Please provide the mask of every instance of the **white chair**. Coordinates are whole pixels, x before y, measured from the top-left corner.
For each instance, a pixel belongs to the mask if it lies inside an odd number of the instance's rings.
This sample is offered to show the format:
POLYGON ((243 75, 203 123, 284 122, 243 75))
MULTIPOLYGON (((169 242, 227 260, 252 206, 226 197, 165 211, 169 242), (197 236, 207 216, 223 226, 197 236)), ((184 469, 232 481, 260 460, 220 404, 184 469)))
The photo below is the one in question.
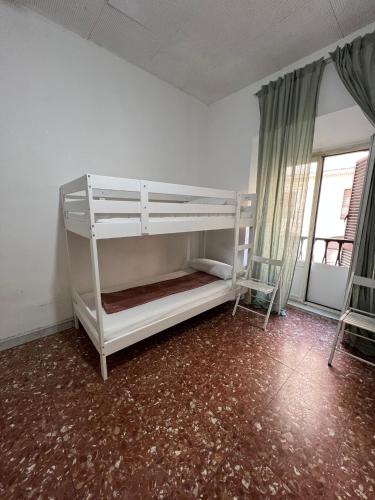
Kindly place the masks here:
MULTIPOLYGON (((329 358, 328 365, 332 366, 333 358, 336 350, 342 353, 371 365, 375 367, 375 364, 360 357, 346 351, 336 346, 341 342, 346 330, 344 326, 349 325, 374 333, 375 333, 375 314, 355 308, 349 306, 353 291, 353 286, 359 286, 371 289, 371 295, 375 287, 375 280, 368 278, 359 276, 352 273, 350 278, 345 296, 344 305, 339 320, 336 333, 329 358)), ((375 340, 360 334, 348 331, 352 335, 375 343, 375 340)))
MULTIPOLYGON (((244 277, 237 279, 236 283, 238 286, 237 295, 232 315, 234 316, 238 307, 247 310, 265 318, 263 324, 263 330, 266 330, 269 318, 274 302, 277 293, 280 288, 282 273, 283 261, 279 260, 275 260, 253 255, 251 255, 249 261, 249 265, 244 277), (244 293, 244 289, 250 290, 250 303, 251 301, 251 291, 261 292, 270 297, 269 304, 266 314, 264 314, 239 304, 240 297, 244 293), (275 282, 274 283, 262 281, 253 277, 253 263, 257 263, 261 265, 274 266, 279 268, 275 282)), ((280 293, 279 292, 278 305, 278 312, 280 315, 281 309, 280 293)))

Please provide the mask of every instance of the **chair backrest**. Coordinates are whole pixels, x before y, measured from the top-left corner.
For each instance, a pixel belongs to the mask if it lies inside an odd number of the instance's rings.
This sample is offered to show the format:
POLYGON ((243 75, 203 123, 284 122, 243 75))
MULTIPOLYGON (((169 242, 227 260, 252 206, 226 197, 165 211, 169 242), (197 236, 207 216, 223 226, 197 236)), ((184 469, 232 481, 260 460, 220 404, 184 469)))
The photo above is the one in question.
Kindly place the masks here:
POLYGON ((349 280, 345 294, 343 305, 342 312, 345 312, 349 308, 352 295, 353 287, 354 285, 361 286, 373 289, 375 289, 375 280, 357 275, 352 272, 349 280))
POLYGON ((251 254, 249 257, 249 261, 246 276, 249 277, 253 277, 253 264, 255 263, 260 264, 264 264, 269 266, 269 268, 272 266, 279 267, 279 270, 276 279, 271 283, 275 284, 279 283, 281 279, 282 269, 284 263, 285 262, 281 260, 277 260, 251 254))
POLYGON ((375 279, 373 279, 356 275, 354 275, 353 278, 353 285, 362 286, 368 288, 374 289, 375 287, 375 279))
POLYGON ((263 257, 254 255, 251 255, 250 258, 253 262, 280 267, 284 266, 283 265, 283 261, 281 260, 276 260, 263 257))

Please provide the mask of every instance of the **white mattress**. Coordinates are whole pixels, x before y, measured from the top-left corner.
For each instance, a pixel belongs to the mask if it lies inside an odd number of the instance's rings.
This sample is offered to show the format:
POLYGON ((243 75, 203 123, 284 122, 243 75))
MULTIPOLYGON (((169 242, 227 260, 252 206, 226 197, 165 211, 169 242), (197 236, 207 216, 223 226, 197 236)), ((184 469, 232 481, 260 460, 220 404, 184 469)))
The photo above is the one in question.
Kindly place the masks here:
MULTIPOLYGON (((219 280, 195 289, 175 294, 138 306, 117 313, 107 314, 103 309, 103 321, 105 340, 116 338, 121 331, 122 335, 152 323, 157 320, 164 319, 172 314, 177 314, 186 310, 195 305, 200 304, 206 300, 226 294, 231 291, 231 280, 219 280)), ((93 292, 80 295, 86 305, 88 313, 95 319, 95 309, 93 292)), ((184 270, 156 277, 152 281, 148 280, 147 283, 156 282, 179 277, 195 271, 189 270, 184 270)), ((143 283, 132 284, 130 287, 145 284, 145 280, 143 283)), ((124 289, 127 287, 121 287, 116 290, 124 289)))

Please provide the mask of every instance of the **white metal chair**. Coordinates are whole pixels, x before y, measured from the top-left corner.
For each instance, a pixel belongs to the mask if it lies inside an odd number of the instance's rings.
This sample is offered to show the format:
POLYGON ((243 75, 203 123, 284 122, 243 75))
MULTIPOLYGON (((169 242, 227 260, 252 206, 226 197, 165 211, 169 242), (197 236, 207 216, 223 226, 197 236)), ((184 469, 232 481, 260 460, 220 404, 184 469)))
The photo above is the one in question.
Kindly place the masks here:
MULTIPOLYGON (((240 277, 236 282, 239 288, 238 287, 237 295, 232 315, 234 316, 238 307, 247 310, 265 318, 263 324, 263 330, 266 330, 269 318, 274 302, 276 295, 280 288, 282 273, 283 261, 279 260, 275 260, 253 255, 250 255, 249 264, 244 277, 240 277), (244 293, 244 289, 250 290, 250 303, 251 301, 251 291, 261 292, 268 296, 270 296, 268 308, 266 314, 264 314, 239 304, 240 297, 244 293), (277 275, 276 281, 272 283, 259 280, 253 277, 253 263, 258 263, 262 265, 274 266, 279 268, 277 275)), ((281 305, 280 294, 279 292, 278 305, 278 312, 280 315, 281 309, 281 305)))
MULTIPOLYGON (((375 364, 362 358, 337 347, 341 342, 344 334, 346 330, 344 325, 350 325, 370 332, 375 333, 375 314, 355 308, 349 306, 353 291, 353 287, 354 285, 365 287, 374 290, 375 288, 375 280, 368 278, 359 276, 352 273, 350 278, 345 296, 344 305, 339 320, 336 333, 329 358, 328 365, 332 366, 333 358, 336 350, 342 353, 371 365, 371 366, 375 366, 375 364)), ((375 340, 360 334, 348 331, 352 335, 375 343, 375 340)))

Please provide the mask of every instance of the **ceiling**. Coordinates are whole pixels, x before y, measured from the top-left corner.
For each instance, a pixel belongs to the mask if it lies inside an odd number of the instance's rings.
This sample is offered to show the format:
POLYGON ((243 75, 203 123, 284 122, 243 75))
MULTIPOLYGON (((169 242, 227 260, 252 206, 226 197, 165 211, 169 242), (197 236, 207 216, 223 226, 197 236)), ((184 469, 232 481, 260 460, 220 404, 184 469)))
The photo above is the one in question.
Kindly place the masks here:
POLYGON ((45 0, 13 0, 18 4, 23 4, 74 32, 115 53, 122 58, 142 68, 208 104, 228 95, 278 70, 287 65, 328 45, 375 20, 375 0, 45 0))

